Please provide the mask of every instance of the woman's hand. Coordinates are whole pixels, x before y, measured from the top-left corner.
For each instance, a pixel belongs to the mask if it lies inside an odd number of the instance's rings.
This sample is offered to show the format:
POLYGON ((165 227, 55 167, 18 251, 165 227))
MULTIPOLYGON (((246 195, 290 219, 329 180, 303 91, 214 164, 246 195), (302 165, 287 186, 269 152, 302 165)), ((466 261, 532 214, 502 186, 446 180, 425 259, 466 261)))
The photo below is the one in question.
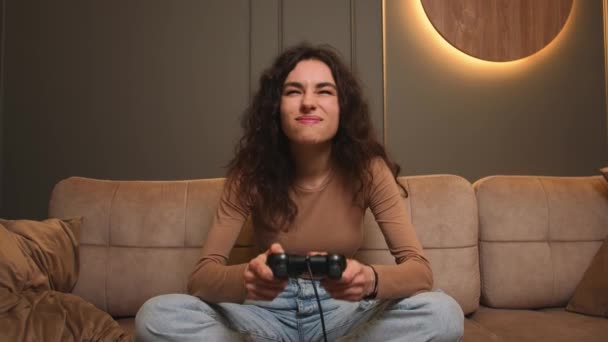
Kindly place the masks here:
POLYGON ((370 294, 373 290, 375 279, 374 273, 371 267, 363 264, 353 259, 347 259, 347 264, 340 280, 333 280, 325 277, 321 282, 326 291, 335 299, 351 301, 357 301, 361 300, 366 296, 370 294))
POLYGON ((283 291, 287 284, 287 280, 275 278, 271 270, 266 263, 268 255, 275 253, 284 253, 284 251, 280 244, 274 242, 268 250, 251 260, 248 264, 244 274, 245 287, 247 291, 247 299, 260 300, 273 300, 277 295, 283 291))

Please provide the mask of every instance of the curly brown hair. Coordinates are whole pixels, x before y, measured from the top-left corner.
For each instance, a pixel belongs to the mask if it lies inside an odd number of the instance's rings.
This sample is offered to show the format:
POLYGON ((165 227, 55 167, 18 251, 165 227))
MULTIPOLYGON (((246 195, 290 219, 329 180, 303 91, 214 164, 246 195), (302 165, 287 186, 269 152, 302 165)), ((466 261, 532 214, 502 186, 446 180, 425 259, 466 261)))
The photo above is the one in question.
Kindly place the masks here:
MULTIPOLYGON (((254 96, 242 119, 244 134, 236 145, 235 156, 228 165, 227 185, 237 196, 240 204, 250 208, 256 221, 271 229, 287 230, 289 225, 297 215, 298 208, 289 195, 289 189, 293 184, 295 176, 295 165, 290 153, 289 142, 281 127, 280 114, 280 106, 283 84, 288 75, 301 60, 319 60, 329 67, 336 82, 340 112, 338 130, 332 141, 332 161, 338 172, 353 188, 353 200, 356 201, 369 190, 373 178, 370 168, 370 161, 376 157, 382 158, 390 168, 396 180, 401 167, 388 158, 385 148, 378 140, 370 118, 368 106, 362 95, 360 83, 338 55, 329 46, 313 46, 307 43, 302 43, 285 51, 276 58, 272 66, 261 75, 258 91, 254 96)), ((397 181, 406 197, 408 192, 397 181)))

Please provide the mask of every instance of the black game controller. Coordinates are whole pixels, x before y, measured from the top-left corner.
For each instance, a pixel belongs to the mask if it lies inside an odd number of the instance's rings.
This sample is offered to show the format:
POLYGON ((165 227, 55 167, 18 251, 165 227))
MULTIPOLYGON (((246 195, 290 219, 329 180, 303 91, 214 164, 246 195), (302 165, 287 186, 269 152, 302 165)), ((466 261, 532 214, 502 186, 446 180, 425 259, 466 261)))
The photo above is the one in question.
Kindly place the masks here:
POLYGON ((302 274, 308 274, 308 268, 307 263, 309 263, 313 276, 326 276, 331 279, 340 279, 346 266, 346 258, 342 255, 335 254, 306 256, 298 255, 293 255, 281 253, 268 255, 267 264, 272 270, 275 277, 283 279, 290 277, 296 277, 302 274))

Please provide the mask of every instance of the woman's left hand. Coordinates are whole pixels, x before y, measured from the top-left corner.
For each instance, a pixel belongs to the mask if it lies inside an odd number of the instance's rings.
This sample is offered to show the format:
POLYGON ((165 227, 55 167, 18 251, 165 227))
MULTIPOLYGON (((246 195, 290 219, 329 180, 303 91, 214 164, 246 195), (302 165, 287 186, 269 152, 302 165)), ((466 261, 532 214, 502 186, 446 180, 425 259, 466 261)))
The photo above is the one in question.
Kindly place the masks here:
POLYGON ((357 301, 361 300, 366 296, 370 294, 373 290, 375 279, 374 273, 371 267, 361 263, 353 259, 347 259, 347 264, 340 280, 325 278, 321 281, 321 283, 325 290, 335 299, 351 301, 357 301))

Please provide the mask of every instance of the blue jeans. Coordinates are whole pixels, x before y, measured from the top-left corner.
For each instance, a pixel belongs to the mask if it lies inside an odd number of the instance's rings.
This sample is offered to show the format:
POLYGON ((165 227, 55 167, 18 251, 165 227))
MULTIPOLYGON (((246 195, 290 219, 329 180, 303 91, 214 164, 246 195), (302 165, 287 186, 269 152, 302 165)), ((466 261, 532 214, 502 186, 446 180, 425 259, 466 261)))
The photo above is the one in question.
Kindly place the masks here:
MULTIPOLYGON (((303 279, 290 279, 285 290, 272 301, 247 301, 242 304, 228 303, 208 304, 193 296, 182 294, 172 294, 155 297, 147 301, 137 313, 135 325, 135 341, 323 341, 323 333, 318 307, 311 281, 303 279)), ((377 300, 350 302, 332 299, 315 280, 321 302, 328 341, 342 340, 367 341, 459 341, 463 333, 463 312, 455 300, 441 291, 422 293, 402 300, 377 300)))

